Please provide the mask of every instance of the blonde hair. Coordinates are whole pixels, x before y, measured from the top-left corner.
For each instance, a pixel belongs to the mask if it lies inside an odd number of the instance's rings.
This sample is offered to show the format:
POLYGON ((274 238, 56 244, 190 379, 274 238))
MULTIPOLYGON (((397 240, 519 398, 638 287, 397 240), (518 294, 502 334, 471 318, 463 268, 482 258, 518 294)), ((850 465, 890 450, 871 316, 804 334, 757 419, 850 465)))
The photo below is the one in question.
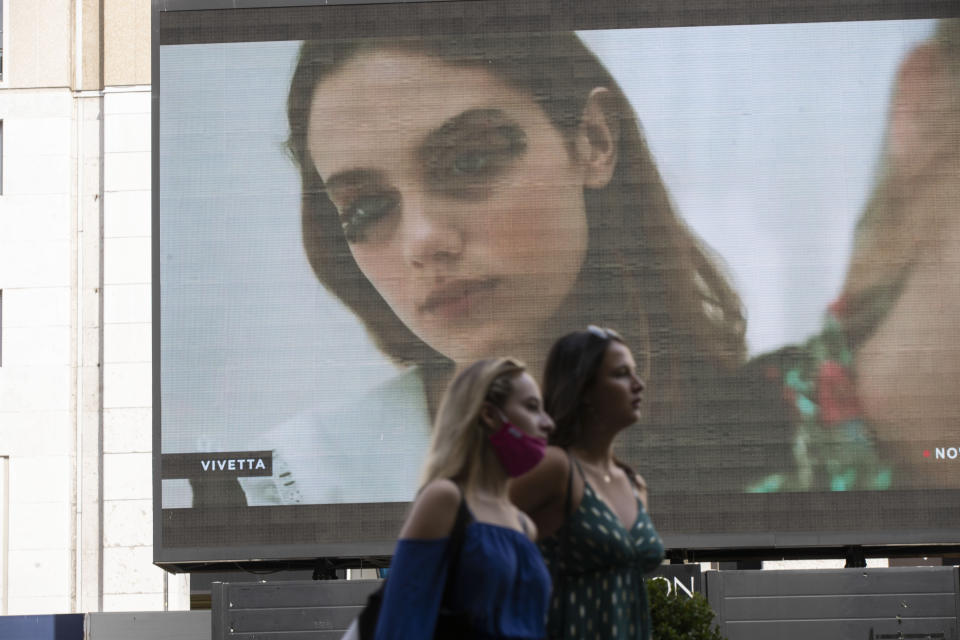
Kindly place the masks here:
POLYGON ((525 371, 525 366, 514 358, 490 358, 477 361, 458 374, 448 386, 442 397, 434 424, 432 439, 421 476, 421 487, 436 479, 447 478, 455 479, 466 489, 473 487, 488 465, 497 464, 487 440, 487 433, 481 422, 481 410, 486 401, 502 409, 513 390, 513 380, 525 371))

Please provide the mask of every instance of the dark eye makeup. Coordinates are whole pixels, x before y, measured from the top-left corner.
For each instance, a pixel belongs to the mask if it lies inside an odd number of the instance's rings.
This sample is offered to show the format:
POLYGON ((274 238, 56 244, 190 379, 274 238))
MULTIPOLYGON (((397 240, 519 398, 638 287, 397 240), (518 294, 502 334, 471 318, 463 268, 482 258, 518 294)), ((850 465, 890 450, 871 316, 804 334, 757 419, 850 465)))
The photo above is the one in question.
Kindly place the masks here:
MULTIPOLYGON (((501 175, 515 159, 523 155, 527 147, 526 136, 522 128, 499 109, 476 109, 466 111, 452 118, 426 136, 417 153, 425 176, 424 188, 447 197, 477 201, 487 196, 492 180, 501 175)), ((382 172, 375 170, 355 169, 334 175, 326 183, 327 193, 337 207, 344 236, 349 243, 360 243, 368 239, 367 233, 376 224, 384 220, 401 205, 400 193, 390 187, 382 172)))
POLYGON ((498 109, 480 109, 467 111, 446 123, 427 138, 420 152, 421 161, 426 171, 428 188, 452 197, 471 198, 482 197, 487 181, 498 175, 527 150, 526 136, 522 128, 498 109))
POLYGON ((399 205, 399 196, 392 192, 382 192, 362 195, 350 200, 348 204, 340 209, 340 223, 346 240, 351 243, 357 243, 365 240, 365 231, 372 225, 384 218, 399 205))

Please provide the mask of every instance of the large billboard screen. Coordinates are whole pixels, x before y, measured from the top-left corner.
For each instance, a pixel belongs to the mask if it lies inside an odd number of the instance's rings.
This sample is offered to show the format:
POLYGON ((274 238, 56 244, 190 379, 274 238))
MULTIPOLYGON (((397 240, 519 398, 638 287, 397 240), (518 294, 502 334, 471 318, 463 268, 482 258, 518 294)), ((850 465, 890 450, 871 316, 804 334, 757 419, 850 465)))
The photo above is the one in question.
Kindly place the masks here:
POLYGON ((639 360, 646 384, 644 419, 618 438, 618 455, 646 477, 654 519, 669 549, 748 549, 857 544, 945 544, 958 542, 960 487, 960 30, 957 20, 869 13, 709 12, 655 13, 604 1, 584 15, 561 3, 484 1, 155 11, 154 83, 155 465, 156 560, 164 564, 388 554, 418 482, 440 393, 456 368, 486 355, 517 355, 538 378, 550 343, 562 333, 592 324, 619 330, 639 360))

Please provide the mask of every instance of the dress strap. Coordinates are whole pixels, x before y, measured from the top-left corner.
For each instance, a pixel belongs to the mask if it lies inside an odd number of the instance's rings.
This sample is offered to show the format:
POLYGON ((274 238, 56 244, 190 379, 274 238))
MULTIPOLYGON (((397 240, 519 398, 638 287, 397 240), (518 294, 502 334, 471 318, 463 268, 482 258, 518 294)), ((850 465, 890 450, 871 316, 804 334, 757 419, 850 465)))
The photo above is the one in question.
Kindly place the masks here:
POLYGON ((579 462, 573 455, 568 452, 568 454, 571 464, 571 477, 574 465, 585 484, 588 483, 584 472, 579 462))
POLYGON ((638 490, 642 488, 637 481, 636 477, 636 473, 631 466, 627 464, 615 459, 614 462, 620 469, 624 471, 629 481, 633 488, 638 490))
POLYGON ((568 478, 565 495, 564 508, 564 521, 571 515, 574 467, 576 467, 586 487, 587 482, 583 471, 579 463, 576 459, 570 452, 565 450, 568 460, 568 478))
POLYGON ((625 473, 633 491, 634 495, 641 507, 643 506, 643 501, 640 493, 643 488, 637 480, 637 474, 629 465, 618 460, 614 461, 625 473))
MULTIPOLYGON (((564 501, 563 524, 558 532, 560 558, 570 558, 569 549, 570 543, 567 522, 571 515, 573 484, 574 464, 583 478, 583 471, 569 450, 563 449, 568 458, 568 477, 564 501)), ((557 566, 551 565, 551 579, 556 592, 563 594, 565 590, 566 577, 557 564, 557 566)), ((560 620, 565 621, 567 617, 567 597, 561 597, 561 605, 560 620)), ((586 481, 584 476, 584 482, 586 487, 586 481)))

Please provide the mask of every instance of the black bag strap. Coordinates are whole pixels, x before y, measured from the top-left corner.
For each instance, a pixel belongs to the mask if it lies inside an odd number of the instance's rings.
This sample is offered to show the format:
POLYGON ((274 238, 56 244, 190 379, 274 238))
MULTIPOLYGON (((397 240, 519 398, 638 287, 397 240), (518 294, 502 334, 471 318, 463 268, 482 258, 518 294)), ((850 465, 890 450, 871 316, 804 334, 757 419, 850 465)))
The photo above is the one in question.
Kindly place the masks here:
MULTIPOLYGON (((441 610, 450 608, 454 592, 454 587, 459 567, 459 561, 467 526, 472 518, 464 496, 462 488, 458 486, 461 494, 461 498, 455 522, 448 541, 446 553, 450 554, 447 574, 447 578, 441 603, 441 610)), ((385 591, 387 579, 385 579, 378 589, 368 596, 367 603, 358 616, 358 633, 361 640, 367 640, 373 638, 385 591)))
POLYGON ((457 484, 461 497, 456 518, 449 538, 447 550, 449 561, 446 582, 440 608, 449 608, 453 597, 454 587, 459 569, 459 563, 467 526, 472 518, 462 488, 457 484))

